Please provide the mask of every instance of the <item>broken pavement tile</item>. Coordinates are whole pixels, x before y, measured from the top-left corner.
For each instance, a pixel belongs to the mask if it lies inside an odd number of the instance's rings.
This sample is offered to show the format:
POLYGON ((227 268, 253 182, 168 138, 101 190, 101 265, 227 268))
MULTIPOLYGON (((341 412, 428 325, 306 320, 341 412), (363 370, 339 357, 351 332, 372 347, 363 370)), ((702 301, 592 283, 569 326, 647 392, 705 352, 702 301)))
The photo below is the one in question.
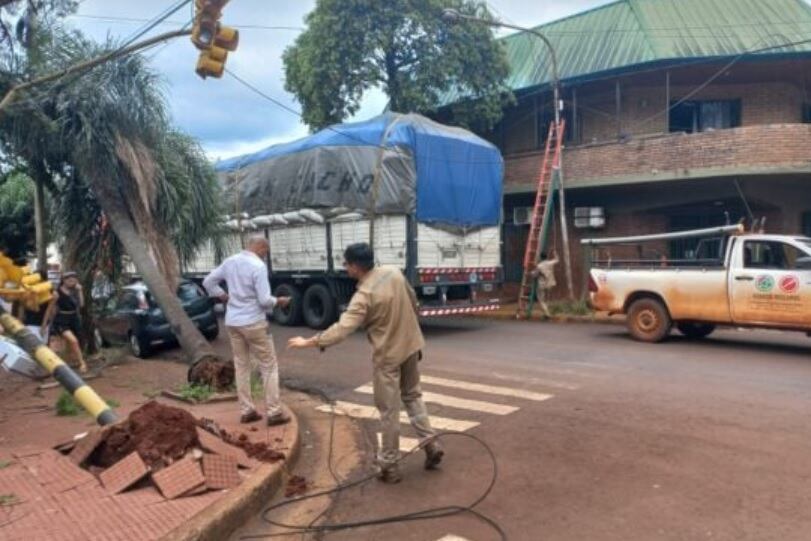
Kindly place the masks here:
POLYGON ((187 458, 185 458, 159 471, 152 474, 152 480, 166 499, 173 499, 197 488, 201 485, 205 484, 205 478, 199 463, 187 458))
POLYGON ((72 451, 67 455, 75 465, 80 465, 86 461, 101 442, 105 433, 103 430, 97 429, 89 432, 82 438, 76 441, 72 451))
POLYGON ((198 427, 197 432, 200 443, 204 450, 218 455, 227 456, 231 456, 235 458, 240 466, 247 469, 254 467, 256 463, 248 457, 244 450, 229 444, 218 437, 205 430, 198 427))
POLYGON ((216 490, 233 488, 241 483, 241 478, 238 472, 238 465, 237 461, 234 457, 214 454, 205 454, 202 460, 203 473, 206 480, 206 484, 209 489, 216 490))
POLYGON ((115 494, 120 493, 143 478, 149 473, 149 469, 143 461, 137 452, 131 452, 128 456, 109 468, 100 473, 99 477, 102 483, 108 492, 115 494))

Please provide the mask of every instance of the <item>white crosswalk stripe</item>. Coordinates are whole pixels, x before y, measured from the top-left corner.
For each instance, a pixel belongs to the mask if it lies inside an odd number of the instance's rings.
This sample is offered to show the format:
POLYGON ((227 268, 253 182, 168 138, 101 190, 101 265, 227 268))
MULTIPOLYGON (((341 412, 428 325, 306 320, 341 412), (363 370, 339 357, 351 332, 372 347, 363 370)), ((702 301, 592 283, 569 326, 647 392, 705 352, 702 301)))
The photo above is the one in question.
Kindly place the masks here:
MULTIPOLYGON (((400 451, 405 453, 409 452, 415 448, 419 445, 419 439, 400 436, 400 451)), ((379 448, 382 447, 382 433, 377 432, 377 443, 379 448)))
POLYGON ((448 534, 437 540, 438 541, 470 541, 466 538, 450 534, 448 534))
MULTIPOLYGON (((507 415, 519 411, 519 407, 512 406, 477 400, 465 399, 447 395, 430 392, 422 392, 423 401, 453 408, 470 410, 485 413, 500 415, 507 415)), ((373 388, 371 384, 367 384, 355 389, 356 392, 364 394, 373 394, 373 388)))
POLYGON ((499 395, 535 401, 544 401, 553 397, 553 395, 500 386, 494 386, 470 382, 437 377, 425 375, 421 375, 421 381, 422 383, 452 388, 483 393, 499 395))
MULTIPOLYGON (((336 414, 342 415, 346 415, 353 418, 364 419, 379 419, 379 414, 375 407, 341 401, 336 401, 334 409, 336 414)), ((430 422, 432 427, 437 430, 450 431, 466 431, 479 425, 480 423, 473 421, 460 420, 436 416, 430 416, 430 422)), ((315 408, 319 411, 330 413, 334 410, 331 405, 322 405, 315 408)), ((410 424, 409 418, 405 412, 400 411, 400 422, 404 424, 410 424)))

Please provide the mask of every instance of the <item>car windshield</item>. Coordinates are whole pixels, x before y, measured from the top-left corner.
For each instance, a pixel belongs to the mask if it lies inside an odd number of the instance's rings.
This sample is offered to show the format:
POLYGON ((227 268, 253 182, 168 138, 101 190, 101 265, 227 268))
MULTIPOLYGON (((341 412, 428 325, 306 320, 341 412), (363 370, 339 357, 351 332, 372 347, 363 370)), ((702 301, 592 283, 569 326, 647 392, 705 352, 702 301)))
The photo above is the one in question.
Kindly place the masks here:
POLYGON ((197 299, 201 297, 201 293, 198 287, 193 283, 182 283, 178 288, 177 292, 178 298, 182 301, 192 301, 197 299))

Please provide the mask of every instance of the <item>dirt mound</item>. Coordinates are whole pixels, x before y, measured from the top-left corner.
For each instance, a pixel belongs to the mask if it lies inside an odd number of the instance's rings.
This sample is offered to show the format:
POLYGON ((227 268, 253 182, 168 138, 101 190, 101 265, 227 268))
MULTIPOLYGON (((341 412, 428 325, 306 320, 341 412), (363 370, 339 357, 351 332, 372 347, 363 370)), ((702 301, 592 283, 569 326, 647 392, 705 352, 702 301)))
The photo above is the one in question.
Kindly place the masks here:
POLYGON ((151 401, 130 414, 126 421, 111 428, 103 441, 97 448, 90 460, 91 464, 105 468, 111 466, 136 450, 146 464, 155 471, 181 458, 191 449, 199 445, 196 429, 196 420, 190 413, 182 409, 164 405, 154 401, 151 401))
POLYGON ((271 448, 267 443, 257 442, 255 443, 250 441, 247 435, 243 433, 237 434, 230 433, 220 427, 217 423, 210 419, 203 418, 197 423, 201 428, 217 436, 227 443, 240 448, 244 450, 249 457, 264 462, 276 462, 285 459, 285 454, 271 448))
POLYGON ((234 384, 235 378, 235 370, 233 364, 218 360, 212 359, 205 359, 196 363, 189 369, 188 376, 189 383, 209 386, 218 391, 223 391, 228 389, 234 384))

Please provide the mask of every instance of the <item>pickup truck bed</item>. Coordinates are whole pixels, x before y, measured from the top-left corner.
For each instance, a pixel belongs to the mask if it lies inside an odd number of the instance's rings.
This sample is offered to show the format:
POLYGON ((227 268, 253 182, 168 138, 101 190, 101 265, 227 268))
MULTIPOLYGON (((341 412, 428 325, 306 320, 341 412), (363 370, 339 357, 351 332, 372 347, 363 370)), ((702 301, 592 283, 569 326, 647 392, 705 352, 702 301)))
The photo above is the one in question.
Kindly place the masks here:
POLYGON ((706 337, 719 325, 771 328, 811 332, 811 239, 791 236, 745 234, 729 236, 723 244, 723 259, 711 261, 686 261, 613 262, 595 265, 590 272, 589 286, 592 306, 598 311, 627 314, 629 331, 637 340, 656 342, 666 339, 674 325, 688 337, 706 337))

